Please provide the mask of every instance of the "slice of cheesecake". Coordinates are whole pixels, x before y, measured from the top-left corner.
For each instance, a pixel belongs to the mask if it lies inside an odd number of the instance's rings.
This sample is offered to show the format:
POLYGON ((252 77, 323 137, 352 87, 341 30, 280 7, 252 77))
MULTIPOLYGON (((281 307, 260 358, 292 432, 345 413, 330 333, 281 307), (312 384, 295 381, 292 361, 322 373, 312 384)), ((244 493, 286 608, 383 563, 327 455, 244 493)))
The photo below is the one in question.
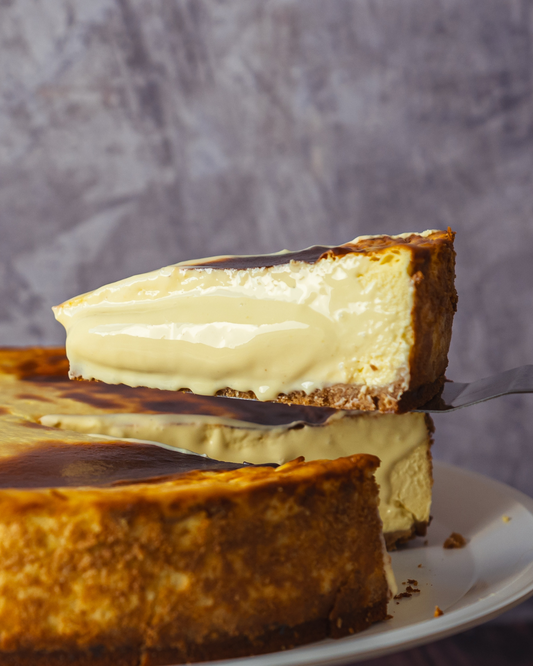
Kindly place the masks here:
MULTIPOLYGON (((355 412, 190 394, 92 382, 68 382, 67 363, 63 350, 28 349, 24 350, 0 350, 0 402, 8 413, 24 419, 26 427, 46 425, 51 437, 69 437, 75 442, 80 435, 96 435, 156 442, 172 448, 189 450, 216 459, 238 463, 285 463, 302 455, 308 460, 334 459, 360 453, 376 455, 382 462, 375 475, 380 488, 380 510, 387 547, 394 548, 397 543, 425 533, 429 519, 432 489, 431 448, 433 425, 429 417, 419 413, 383 414, 376 412, 355 412)), ((126 449, 124 465, 129 465, 126 449)))
POLYGON ((181 263, 114 283, 54 307, 55 317, 65 326, 71 377, 170 390, 186 390, 205 395, 224 395, 339 408, 401 412, 419 407, 437 393, 443 383, 455 305, 453 232, 429 231, 418 234, 361 237, 338 247, 315 246, 300 252, 282 252, 272 255, 240 257, 225 256, 181 263))
MULTIPOLYGON (((46 356, 37 354, 17 364, 13 351, 3 355, 4 367, 30 374, 32 379, 10 374, 2 375, 2 397, 11 394, 18 399, 0 408, 0 664, 23 666, 53 666, 72 662, 88 666, 184 663, 242 656, 285 649, 311 641, 349 635, 385 618, 394 583, 383 540, 378 509, 378 489, 373 474, 379 462, 374 456, 351 456, 332 461, 293 461, 281 466, 255 466, 216 461, 151 443, 98 437, 44 426, 28 417, 35 403, 56 405, 60 382, 44 372, 46 356)), ((99 396, 88 392, 85 405, 95 404, 99 396)), ((62 366, 58 353, 55 368, 62 366)))

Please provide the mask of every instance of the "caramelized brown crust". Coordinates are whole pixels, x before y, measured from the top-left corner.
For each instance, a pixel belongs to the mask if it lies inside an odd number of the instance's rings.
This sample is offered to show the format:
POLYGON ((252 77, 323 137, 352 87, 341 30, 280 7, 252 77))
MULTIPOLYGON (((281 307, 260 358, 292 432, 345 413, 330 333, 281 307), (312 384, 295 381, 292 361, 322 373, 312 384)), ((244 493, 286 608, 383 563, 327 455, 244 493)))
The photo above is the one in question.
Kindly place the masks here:
POLYGON ((20 379, 68 379, 69 362, 66 356, 64 347, 5 347, 0 349, 0 375, 13 375, 20 379))
POLYGON ((335 461, 293 462, 278 468, 246 468, 225 472, 195 472, 166 483, 109 488, 45 490, 4 490, 0 492, 0 599, 0 664, 57 664, 61 663, 116 664, 185 662, 267 652, 326 637, 347 635, 385 618, 388 593, 383 567, 377 488, 372 474, 379 461, 374 456, 353 456, 335 461))
POLYGON ((313 264, 323 259, 344 256, 348 254, 373 254, 388 250, 394 247, 407 246, 423 252, 431 248, 432 242, 440 239, 445 235, 454 233, 449 230, 445 232, 436 232, 426 237, 415 233, 402 237, 396 237, 384 235, 358 238, 356 242, 350 242, 336 247, 322 246, 313 246, 300 251, 293 251, 263 255, 235 256, 225 256, 181 262, 180 266, 188 266, 196 268, 207 268, 245 270, 252 268, 269 268, 274 266, 286 264, 293 261, 313 264))
MULTIPOLYGON (((415 341, 410 360, 411 377, 410 392, 432 383, 437 378, 440 382, 438 389, 442 388, 444 381, 444 375, 448 362, 447 355, 451 339, 453 318, 457 308, 457 293, 454 285, 455 277, 455 252, 453 246, 455 233, 448 229, 432 247, 431 252, 420 252, 414 254, 415 299, 413 309, 415 341)), ((437 394, 438 390, 431 395, 424 393, 424 400, 410 410, 421 406, 437 394)))

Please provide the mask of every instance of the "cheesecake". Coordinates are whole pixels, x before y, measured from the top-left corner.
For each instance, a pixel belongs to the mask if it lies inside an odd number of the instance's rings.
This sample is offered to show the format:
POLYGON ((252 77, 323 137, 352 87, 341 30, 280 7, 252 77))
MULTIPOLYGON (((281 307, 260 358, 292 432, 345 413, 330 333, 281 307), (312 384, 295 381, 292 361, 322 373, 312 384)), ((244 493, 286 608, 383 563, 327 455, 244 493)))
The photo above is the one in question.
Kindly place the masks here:
POLYGON ((109 399, 90 390, 82 397, 59 397, 61 381, 65 392, 76 386, 60 378, 65 366, 60 353, 31 350, 1 352, 0 464, 0 664, 51 666, 73 662, 87 666, 151 666, 238 657, 286 649, 315 640, 348 636, 386 618, 387 603, 395 589, 378 510, 378 488, 373 475, 380 461, 373 455, 354 455, 337 459, 305 462, 300 458, 282 465, 219 461, 154 442, 100 436, 47 426, 31 416, 38 401, 45 410, 70 403, 91 410, 109 399))
POLYGON ((228 463, 210 468, 202 457, 163 450, 163 476, 154 469, 154 445, 95 440, 68 444, 60 439, 53 443, 43 442, 0 459, 0 664, 59 664, 172 664, 235 657, 286 649, 307 642, 350 635, 386 618, 389 592, 378 508, 378 490, 372 473, 379 460, 370 456, 354 456, 333 461, 292 462, 278 468, 249 466, 226 470, 228 463), (135 467, 121 466, 127 459, 149 463, 147 478, 135 467), (122 480, 112 475, 113 464, 129 474, 122 480), (179 471, 179 457, 188 458, 187 471, 179 471))
POLYGON ((284 251, 264 256, 222 256, 183 262, 116 282, 72 299, 54 308, 54 314, 68 332, 66 345, 71 378, 174 391, 189 391, 201 395, 219 395, 352 410, 404 412, 417 408, 433 397, 442 387, 457 297, 454 285, 454 233, 449 230, 386 236, 363 236, 341 246, 315 246, 299 252, 284 251))
MULTIPOLYGON (((45 426, 51 435, 78 440, 79 436, 96 436, 157 443, 170 449, 191 451, 210 458, 236 463, 269 463, 283 464, 303 455, 306 460, 335 459, 365 452, 374 455, 382 461, 375 474, 380 490, 380 511, 386 543, 389 549, 417 535, 424 535, 429 522, 432 490, 431 450, 433 425, 429 416, 421 413, 383 414, 376 411, 347 412, 333 409, 207 396, 139 387, 135 388, 98 382, 68 382, 68 364, 63 349, 28 349, 24 350, 0 350, 0 402, 9 413, 23 419, 27 426, 45 426)), ((128 465, 126 449, 124 465, 128 465)))

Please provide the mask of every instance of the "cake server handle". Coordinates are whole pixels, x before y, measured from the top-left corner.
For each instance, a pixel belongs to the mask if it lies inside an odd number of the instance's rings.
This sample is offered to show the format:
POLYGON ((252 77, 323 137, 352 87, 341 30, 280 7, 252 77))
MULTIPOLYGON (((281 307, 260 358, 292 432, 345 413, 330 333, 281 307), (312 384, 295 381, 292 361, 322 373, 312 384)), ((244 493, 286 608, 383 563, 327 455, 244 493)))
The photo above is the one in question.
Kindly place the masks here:
POLYGON ((533 365, 525 365, 469 383, 462 383, 446 381, 440 397, 434 398, 421 408, 415 411, 429 413, 436 413, 455 410, 489 400, 500 396, 521 393, 533 393, 533 365))

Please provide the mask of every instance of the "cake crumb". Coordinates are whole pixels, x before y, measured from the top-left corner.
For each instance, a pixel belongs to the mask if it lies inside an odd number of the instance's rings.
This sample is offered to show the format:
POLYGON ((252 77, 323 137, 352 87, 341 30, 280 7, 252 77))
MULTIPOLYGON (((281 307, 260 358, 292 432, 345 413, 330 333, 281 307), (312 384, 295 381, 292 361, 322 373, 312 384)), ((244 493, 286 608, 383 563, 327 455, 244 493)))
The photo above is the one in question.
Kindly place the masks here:
POLYGON ((452 532, 452 533, 445 541, 443 545, 443 549, 453 549, 462 548, 467 545, 467 540, 460 534, 456 532, 452 532))
POLYGON ((420 564, 419 563, 418 568, 422 568, 423 566, 424 565, 420 564))
POLYGON ((386 620, 390 620, 393 619, 393 615, 388 614, 386 617, 386 620))
POLYGON ((401 592, 394 596, 394 599, 397 600, 403 598, 410 598, 412 595, 412 593, 405 591, 407 592, 401 592))
POLYGON ((437 606, 435 606, 434 617, 439 617, 443 615, 444 614, 442 610, 437 606))
POLYGON ((505 523, 509 523, 511 521, 511 517, 506 515, 503 515, 502 517, 502 521, 505 523))
POLYGON ((414 579, 409 579, 408 578, 407 583, 411 585, 418 586, 418 581, 414 579))
POLYGON ((411 594, 420 593, 420 589, 416 588, 409 585, 409 586, 406 587, 406 592, 411 594))

